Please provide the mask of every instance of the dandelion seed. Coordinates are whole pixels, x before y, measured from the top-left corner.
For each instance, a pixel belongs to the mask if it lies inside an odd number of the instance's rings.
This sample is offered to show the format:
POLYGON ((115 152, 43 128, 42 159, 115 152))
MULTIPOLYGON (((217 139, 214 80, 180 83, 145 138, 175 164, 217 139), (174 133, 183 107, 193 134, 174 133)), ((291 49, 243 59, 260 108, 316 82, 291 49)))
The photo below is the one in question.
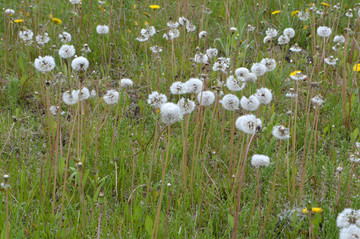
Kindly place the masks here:
POLYGON ((262 127, 262 123, 260 119, 256 118, 256 116, 251 114, 249 115, 245 115, 241 116, 236 120, 235 125, 237 129, 247 134, 254 134, 261 131, 262 127))
POLYGON ((178 104, 180 108, 182 113, 185 114, 190 114, 195 108, 195 102, 188 99, 182 98, 178 101, 177 105, 178 104))
POLYGON ((260 63, 254 63, 251 68, 251 72, 253 73, 258 77, 263 75, 267 72, 267 68, 264 64, 260 63))
POLYGON ((155 35, 156 34, 156 30, 155 27, 151 26, 150 26, 146 29, 141 29, 141 32, 140 32, 143 37, 148 38, 149 38, 155 35))
POLYGON ((114 104, 116 104, 118 102, 119 98, 119 93, 115 90, 108 90, 106 94, 103 97, 104 102, 109 105, 114 104))
POLYGON ((289 91, 291 91, 285 95, 285 97, 290 98, 296 98, 297 96, 296 92, 295 94, 293 87, 292 89, 291 87, 289 91))
POLYGON ((106 25, 98 25, 96 28, 97 33, 100 34, 108 34, 109 32, 109 27, 106 25))
POLYGON ((148 104, 150 104, 153 108, 158 109, 159 109, 161 105, 167 102, 167 99, 166 95, 163 94, 159 94, 157 91, 153 91, 148 97, 148 101, 147 99, 148 104))
POLYGON ((76 71, 86 71, 89 66, 89 62, 85 57, 79 56, 81 57, 75 57, 77 58, 73 59, 71 65, 73 70, 76 71))
POLYGON ((260 102, 256 96, 253 95, 248 98, 244 96, 241 98, 240 103, 241 107, 245 110, 250 111, 254 111, 260 106, 260 102))
POLYGON ((200 105, 205 106, 209 106, 214 103, 215 99, 215 96, 213 92, 209 91, 203 91, 199 93, 198 92, 197 99, 200 103, 200 105))
POLYGON ((57 115, 57 111, 58 107, 54 106, 51 106, 49 109, 50 113, 55 117, 57 115))
POLYGON ((211 59, 217 56, 218 54, 218 50, 215 48, 210 48, 206 50, 206 55, 207 55, 209 59, 211 59))
POLYGON ((263 59, 262 59, 260 63, 266 66, 267 70, 268 71, 272 71, 276 69, 276 63, 275 59, 265 58, 263 59))
POLYGON ((182 120, 183 116, 183 114, 179 106, 179 105, 172 103, 165 103, 161 105, 160 109, 161 121, 165 124, 170 125, 182 120))
POLYGON ((261 104, 270 104, 270 103, 272 100, 272 94, 270 90, 266 88, 259 88, 261 89, 257 89, 255 94, 254 94, 256 98, 260 101, 261 104))
POLYGON ((243 79, 245 82, 245 78, 241 78, 242 77, 236 78, 235 79, 232 75, 227 78, 226 83, 227 88, 231 91, 240 91, 244 89, 246 85, 245 83, 240 80, 243 79))
POLYGON ((270 162, 270 158, 267 156, 266 155, 254 154, 251 159, 251 165, 257 168, 260 167, 265 166, 265 167, 269 166, 270 162))
POLYGON ((340 43, 337 43, 336 45, 331 48, 335 51, 339 51, 341 46, 340 43))
POLYGON ((249 32, 253 32, 255 29, 255 27, 251 25, 247 25, 247 31, 249 32))
POLYGON ((351 226, 344 228, 343 228, 340 230, 339 239, 356 239, 360 238, 360 228, 354 225, 351 225, 351 226))
POLYGON ((285 30, 284 28, 283 34, 289 38, 291 39, 292 38, 295 36, 295 30, 292 28, 286 28, 285 30))
POLYGON ((289 129, 282 125, 278 125, 280 126, 274 126, 272 132, 272 134, 276 139, 281 140, 286 140, 290 138, 290 134, 289 129))
POLYGON ((63 98, 62 96, 63 102, 67 105, 72 105, 76 104, 79 100, 79 92, 76 90, 71 91, 73 92, 67 91, 63 93, 63 98))
POLYGON ((356 210, 349 208, 345 208, 342 212, 338 214, 336 221, 336 223, 337 227, 341 228, 345 228, 350 226, 353 225, 360 227, 360 210, 356 210))
POLYGON ((331 28, 325 26, 321 26, 317 28, 317 34, 321 37, 328 37, 330 36, 332 32, 331 28))
POLYGON ((185 94, 187 93, 185 85, 181 82, 177 81, 172 84, 170 88, 171 94, 185 94))
POLYGON ((55 67, 55 61, 53 57, 51 56, 45 56, 43 57, 39 56, 39 57, 35 59, 34 65, 36 69, 37 70, 43 72, 48 72, 54 69, 55 67))
POLYGON ((59 49, 59 53, 58 51, 60 57, 64 59, 66 59, 70 58, 75 55, 75 47, 72 45, 64 45, 59 49))
POLYGON ((144 42, 150 39, 148 38, 150 37, 143 36, 139 36, 141 37, 137 37, 136 40, 140 42, 144 42))

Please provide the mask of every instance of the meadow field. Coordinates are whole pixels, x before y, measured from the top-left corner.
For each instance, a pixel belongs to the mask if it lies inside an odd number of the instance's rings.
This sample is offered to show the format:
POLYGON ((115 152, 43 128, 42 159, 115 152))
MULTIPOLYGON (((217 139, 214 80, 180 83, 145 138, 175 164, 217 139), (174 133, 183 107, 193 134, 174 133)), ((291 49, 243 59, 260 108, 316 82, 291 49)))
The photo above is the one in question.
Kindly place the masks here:
POLYGON ((0 239, 23 238, 286 238, 360 239, 360 3, 348 0, 315 1, 187 0, 65 0, 55 1, 33 0, 3 0, 0 27, 0 239))

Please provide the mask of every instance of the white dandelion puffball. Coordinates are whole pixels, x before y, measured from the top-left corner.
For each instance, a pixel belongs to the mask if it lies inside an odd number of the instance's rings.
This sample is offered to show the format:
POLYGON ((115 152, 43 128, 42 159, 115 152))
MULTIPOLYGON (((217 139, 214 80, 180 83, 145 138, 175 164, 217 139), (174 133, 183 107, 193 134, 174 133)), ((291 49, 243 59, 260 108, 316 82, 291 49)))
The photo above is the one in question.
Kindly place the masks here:
POLYGON ((336 35, 333 40, 333 42, 342 44, 345 43, 345 37, 342 35, 336 35))
POLYGON ((297 45, 299 44, 293 44, 295 45, 291 46, 289 50, 293 52, 300 52, 303 50, 297 45))
POLYGON ((62 43, 68 43, 70 42, 72 38, 70 33, 66 32, 62 32, 64 33, 59 34, 59 38, 62 43))
POLYGON ((81 0, 69 0, 71 4, 81 4, 81 0))
POLYGON ((87 87, 83 87, 79 92, 78 90, 79 94, 78 92, 79 96, 79 100, 82 101, 86 100, 90 98, 90 92, 88 88, 87 87))
POLYGON ((238 97, 232 94, 228 94, 224 96, 220 102, 222 104, 223 108, 227 110, 232 111, 239 109, 239 107, 240 101, 238 97))
POLYGON ((53 57, 51 56, 45 56, 43 57, 39 56, 39 57, 35 59, 34 65, 36 69, 37 70, 43 72, 48 72, 54 69, 55 67, 55 61, 53 57))
POLYGON ((79 56, 81 57, 75 57, 77 58, 73 59, 71 65, 73 70, 76 71, 86 71, 89 66, 89 62, 85 57, 79 56))
POLYGON ((258 168, 259 167, 264 166, 268 166, 270 163, 270 158, 268 156, 259 154, 254 154, 251 159, 251 165, 258 168))
POLYGON ((245 78, 245 82, 256 82, 257 80, 257 75, 253 73, 249 73, 243 78, 245 78))
POLYGON ((235 125, 237 129, 247 134, 254 134, 260 131, 261 131, 262 123, 260 119, 256 118, 256 116, 251 114, 247 115, 240 116, 237 120, 236 119, 235 125))
POLYGON ((257 89, 255 94, 254 94, 257 99, 258 99, 261 104, 269 104, 272 100, 272 95, 271 91, 267 88, 259 88, 261 89, 257 89))
POLYGON ((256 96, 253 95, 248 98, 244 96, 241 98, 240 103, 241 107, 245 110, 250 111, 254 111, 260 106, 260 102, 256 96))
POLYGON ((219 71, 219 70, 225 73, 228 73, 226 72, 230 66, 230 58, 228 58, 220 57, 220 59, 219 57, 215 63, 214 63, 213 67, 213 71, 219 71))
POLYGON ((326 101, 324 100, 323 99, 319 94, 318 96, 316 96, 313 98, 311 100, 312 103, 320 106, 321 105, 326 101))
POLYGON ((231 91, 240 91, 244 89, 246 85, 246 83, 242 81, 242 78, 245 82, 245 78, 239 77, 240 78, 236 78, 232 75, 227 78, 226 83, 227 88, 231 91))
POLYGON ((168 23, 167 21, 167 26, 172 29, 178 28, 179 27, 179 23, 177 22, 169 21, 168 23))
POLYGON ((180 31, 177 29, 171 29, 167 32, 169 33, 164 33, 163 38, 167 40, 173 40, 178 37, 180 36, 180 31))
POLYGON ((148 97, 148 101, 147 99, 148 104, 150 104, 153 108, 158 109, 159 109, 161 105, 167 102, 167 99, 166 95, 163 94, 159 94, 157 91, 153 91, 148 97))
POLYGON ((218 54, 218 50, 215 48, 210 48, 206 50, 206 55, 207 55, 209 59, 211 59, 217 56, 218 54))
POLYGON ((360 162, 360 158, 356 155, 355 154, 351 154, 349 157, 349 159, 351 162, 358 163, 360 162))
POLYGON ((352 225, 356 225, 356 226, 360 227, 360 210, 356 210, 349 208, 345 208, 342 212, 338 214, 336 221, 336 223, 337 227, 342 228, 348 227, 352 225))
POLYGON ((105 34, 109 33, 109 27, 106 25, 98 25, 96 28, 97 33, 100 34, 105 34))
POLYGON ((87 53, 91 52, 91 50, 89 46, 87 45, 89 44, 84 44, 82 49, 81 50, 82 52, 87 53))
POLYGON ((161 105, 160 110, 161 121, 166 124, 169 125, 173 124, 181 120, 183 116, 183 114, 179 106, 179 105, 172 103, 168 102, 161 105))
POLYGON ((278 34, 277 30, 273 28, 268 28, 266 31, 266 36, 273 38, 275 38, 278 34))
POLYGON ((154 53, 159 53, 163 51, 164 50, 160 47, 156 45, 151 47, 150 46, 150 50, 154 53))
POLYGON ((263 59, 262 59, 260 63, 265 65, 267 69, 267 71, 272 71, 276 69, 276 61, 275 59, 265 58, 263 59))
POLYGON ((197 98, 197 99, 200 103, 200 105, 205 106, 209 106, 214 103, 215 99, 215 96, 213 92, 209 91, 205 91, 198 93, 197 98))
POLYGON ((230 33, 231 32, 233 33, 237 31, 237 28, 235 27, 231 27, 230 29, 230 33))
POLYGON ((179 24, 183 26, 187 24, 189 21, 187 18, 183 17, 179 17, 179 21, 178 19, 179 24))
POLYGON ((199 39, 202 39, 207 37, 207 32, 205 31, 201 31, 199 34, 199 39))
POLYGON ((267 68, 264 64, 260 63, 254 63, 251 68, 251 72, 253 73, 258 77, 263 75, 267 72, 267 68))
POLYGON ((144 42, 150 39, 148 38, 150 37, 144 36, 143 35, 141 36, 136 38, 136 40, 140 42, 144 42))
POLYGON ((176 82, 175 82, 171 85, 170 90, 171 94, 185 94, 187 93, 186 88, 184 83, 178 81, 176 82))
POLYGON ((129 88, 133 86, 133 81, 131 79, 123 78, 125 79, 121 79, 120 82, 120 87, 123 88, 129 88))
POLYGON ((189 114, 194 110, 196 105, 195 106, 195 102, 188 99, 182 98, 178 101, 178 104, 180 108, 182 113, 185 114, 189 114))
POLYGON ((237 77, 244 77, 248 74, 250 73, 248 69, 244 67, 239 67, 241 68, 237 68, 235 71, 236 78, 237 77))
POLYGON ((189 22, 186 24, 187 33, 188 32, 192 32, 196 30, 196 26, 193 24, 189 22))
POLYGON ((356 239, 360 238, 360 228, 354 225, 351 225, 351 226, 344 228, 343 228, 340 230, 339 239, 356 239))
POLYGON ((67 91, 63 93, 63 98, 62 96, 63 102, 67 105, 72 105, 76 104, 79 100, 79 92, 76 90, 72 90, 72 92, 68 91, 67 91))
POLYGON ((60 48, 58 53, 61 58, 66 59, 70 58, 75 55, 75 47, 72 45, 62 45, 61 48, 60 48))
POLYGON ((15 14, 15 11, 12 9, 6 9, 5 11, 5 15, 6 14, 11 16, 15 14))
POLYGON ((309 20, 310 16, 310 13, 309 12, 301 11, 298 13, 298 16, 299 20, 304 21, 305 21, 309 20))
POLYGON ((185 89, 187 93, 191 93, 196 94, 202 91, 203 86, 203 82, 200 79, 196 78, 191 78, 183 84, 185 84, 185 89))
POLYGON ((292 28, 286 28, 285 30, 284 28, 283 34, 289 38, 291 39, 292 38, 295 36, 295 30, 292 28))
POLYGON ((206 64, 208 60, 208 56, 206 54, 198 53, 197 53, 194 58, 194 62, 197 63, 202 64, 206 64))
POLYGON ((301 73, 303 72, 298 72, 294 75, 291 75, 290 78, 296 81, 299 81, 304 80, 308 77, 305 75, 301 73))
POLYGON ((338 58, 335 58, 332 56, 329 57, 324 59, 324 62, 328 65, 336 65, 338 60, 338 58))
POLYGON ((265 44, 270 43, 273 39, 273 38, 269 36, 265 36, 267 37, 264 37, 263 42, 265 44))
POLYGON ((332 32, 331 28, 325 26, 321 26, 317 28, 317 34, 321 37, 328 37, 330 36, 332 32))
POLYGON ((48 33, 45 33, 41 35, 37 35, 36 37, 36 41, 38 45, 42 46, 49 42, 50 40, 49 36, 48 38, 48 33))
POLYGON ((278 44, 281 45, 285 45, 289 43, 290 39, 289 37, 285 35, 281 35, 278 39, 278 44))
POLYGON ((22 39, 24 41, 31 41, 33 37, 34 33, 29 29, 27 29, 23 31, 20 31, 18 35, 20 39, 22 39))
POLYGON ((290 138, 290 134, 289 129, 282 125, 278 125, 280 126, 274 126, 272 131, 272 135, 277 139, 281 140, 285 140, 290 138))
POLYGON ((91 89, 90 96, 92 98, 96 97, 97 94, 95 89, 93 89, 92 91, 91 89))
POLYGON ((143 37, 148 38, 152 37, 154 34, 155 36, 156 30, 154 26, 150 26, 146 29, 141 29, 141 31, 140 32, 143 37))
POLYGON ((109 105, 114 104, 116 104, 118 102, 119 98, 119 92, 118 92, 115 90, 108 90, 106 94, 103 97, 104 102, 109 105))

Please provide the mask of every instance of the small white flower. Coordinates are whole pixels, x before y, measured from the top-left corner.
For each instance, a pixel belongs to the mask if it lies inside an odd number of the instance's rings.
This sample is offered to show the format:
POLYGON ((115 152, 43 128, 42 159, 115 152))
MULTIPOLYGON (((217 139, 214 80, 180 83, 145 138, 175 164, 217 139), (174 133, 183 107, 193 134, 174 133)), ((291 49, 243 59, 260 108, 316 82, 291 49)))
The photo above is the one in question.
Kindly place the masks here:
POLYGON ((170 103, 169 102, 161 105, 160 110, 161 121, 166 124, 169 125, 173 124, 179 121, 183 118, 183 114, 178 104, 170 103))
POLYGON ((345 228, 350 226, 353 225, 360 227, 360 210, 356 210, 349 208, 347 208, 342 211, 342 212, 338 214, 336 221, 336 223, 337 227, 341 228, 345 228))
POLYGON ((260 119, 256 118, 256 116, 251 114, 249 115, 245 115, 241 116, 236 120, 235 125, 238 130, 242 131, 247 134, 254 134, 260 131, 261 131, 262 125, 262 123, 260 119))
POLYGON ((350 226, 345 228, 343 228, 340 230, 339 239, 356 239, 360 238, 360 227, 353 225, 350 226))
POLYGON ((276 69, 276 63, 275 59, 265 58, 263 59, 262 59, 260 63, 265 65, 267 69, 267 71, 272 71, 276 69))
MULTIPOLYGON (((231 91, 240 91, 244 89, 246 85, 245 83, 241 81, 241 77, 237 78, 236 78, 232 75, 227 78, 226 83, 227 88, 231 91)), ((244 80, 246 79, 244 78, 243 78, 244 80)))
POLYGON ((273 38, 275 38, 278 34, 277 30, 273 28, 268 28, 266 31, 266 36, 273 38))
POLYGON ((230 33, 231 31, 232 33, 237 31, 237 28, 235 27, 231 27, 230 29, 230 33))
POLYGON ((59 53, 58 51, 60 57, 64 59, 67 59, 75 55, 75 47, 72 45, 64 45, 59 49, 59 53))
POLYGON ((224 96, 220 102, 222 104, 223 108, 227 110, 232 111, 239 109, 239 107, 240 101, 238 97, 232 94, 228 94, 224 96))
POLYGON ((317 28, 317 34, 321 37, 328 37, 330 36, 332 32, 331 28, 325 26, 321 26, 317 28))
POLYGON ((281 35, 278 39, 278 44, 281 45, 285 45, 289 43, 290 39, 289 37, 285 35, 281 35))
POLYGON ((270 158, 267 156, 266 155, 254 154, 251 159, 251 165, 258 168, 258 167, 265 166, 269 166, 270 162, 270 158))
POLYGON ((255 97, 259 100, 261 104, 269 104, 272 100, 272 94, 270 90, 266 88, 261 88, 256 90, 255 97))
POLYGON ((195 102, 184 98, 181 98, 178 102, 178 104, 183 114, 188 114, 192 112, 195 108, 195 102))
POLYGON ((86 71, 89 66, 89 62, 85 57, 79 56, 81 57, 75 57, 77 58, 73 59, 71 65, 73 70, 76 71, 86 71))
POLYGON ((98 25, 96 28, 97 33, 100 34, 108 34, 109 32, 109 27, 106 25, 98 25))
POLYGON ((79 92, 76 90, 71 91, 73 92, 67 91, 63 93, 63 98, 62 96, 63 102, 67 105, 72 105, 76 104, 79 100, 79 92))
POLYGON ((187 24, 189 21, 187 18, 183 17, 179 17, 179 24, 183 26, 187 24))
POLYGON ((207 55, 209 59, 211 59, 217 56, 218 54, 218 50, 215 48, 210 48, 206 50, 206 55, 207 55))
POLYGON ((200 105, 205 106, 209 106, 214 103, 215 99, 215 96, 213 92, 209 91, 203 91, 199 93, 198 92, 197 99, 200 103, 200 105))
POLYGON ((147 38, 149 38, 153 36, 154 34, 155 36, 156 30, 154 26, 150 26, 146 29, 141 29, 141 35, 147 38))
POLYGON ((159 109, 161 105, 167 102, 167 98, 166 95, 162 94, 159 94, 156 90, 149 95, 147 102, 154 108, 157 109, 159 109))
POLYGON ((245 110, 250 111, 254 111, 260 106, 260 102, 256 96, 253 95, 248 98, 244 96, 241 98, 240 103, 241 107, 245 110))
POLYGON ((120 84, 121 88, 129 88, 133 86, 133 81, 130 79, 125 78, 120 80, 120 84))
POLYGON ((295 30, 292 28, 286 28, 285 30, 284 28, 283 34, 289 38, 291 39, 292 38, 295 36, 295 30))
POLYGON ((71 40, 72 39, 71 34, 70 34, 67 32, 62 32, 64 33, 60 33, 59 36, 60 41, 65 44, 65 43, 69 43, 71 40))
POLYGON ((105 103, 110 105, 111 104, 116 104, 118 101, 119 97, 119 93, 115 90, 108 90, 106 94, 103 97, 103 99, 105 103))
POLYGON ((272 132, 273 135, 276 139, 283 140, 289 139, 290 137, 289 129, 282 125, 278 125, 280 126, 274 126, 272 132))
POLYGON ((205 31, 201 31, 199 34, 199 38, 202 39, 207 37, 207 32, 205 31))
POLYGON ((187 92, 186 93, 186 88, 184 84, 185 83, 183 83, 179 81, 178 81, 176 82, 175 82, 171 85, 170 90, 171 94, 186 94, 187 92))
POLYGON ((266 36, 263 40, 264 44, 270 43, 273 39, 272 37, 268 36, 266 36))
POLYGON ((333 40, 333 42, 337 43, 341 43, 341 44, 345 43, 345 37, 342 35, 336 35, 333 40))
POLYGON ((196 78, 190 78, 187 82, 183 83, 185 84, 185 91, 188 93, 194 93, 196 94, 202 91, 203 86, 203 82, 200 80, 196 78))
POLYGON ((213 71, 219 71, 219 70, 225 73, 227 73, 227 71, 230 66, 230 58, 228 58, 220 57, 220 59, 219 57, 215 63, 214 63, 213 67, 213 71))
POLYGON ((36 69, 37 70, 43 72, 48 72, 54 69, 55 67, 55 61, 53 57, 51 56, 45 56, 43 57, 39 56, 39 57, 35 59, 34 65, 36 69))
POLYGON ((51 106, 49 109, 51 113, 54 117, 57 115, 57 111, 58 107, 54 106, 51 106))
POLYGON ((351 18, 353 17, 353 13, 352 9, 349 9, 347 13, 346 12, 345 16, 351 18))
POLYGON ((92 91, 91 89, 90 96, 92 98, 96 97, 97 93, 96 94, 96 90, 93 89, 92 91))
POLYGON ((253 73, 258 77, 263 75, 267 72, 267 68, 264 64, 260 63, 254 63, 251 68, 251 72, 253 73))
POLYGON ((36 37, 36 41, 38 45, 42 46, 50 41, 50 38, 48 37, 48 33, 45 33, 41 35, 37 35, 36 37))

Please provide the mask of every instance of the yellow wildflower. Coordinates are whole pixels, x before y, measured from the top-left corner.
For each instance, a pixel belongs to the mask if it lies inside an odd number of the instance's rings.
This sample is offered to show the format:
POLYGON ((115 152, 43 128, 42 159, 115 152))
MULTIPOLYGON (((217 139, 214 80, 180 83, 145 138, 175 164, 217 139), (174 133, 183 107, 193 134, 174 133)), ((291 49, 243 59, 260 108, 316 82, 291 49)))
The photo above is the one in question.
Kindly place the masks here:
POLYGON ((161 7, 158 5, 150 5, 149 7, 152 9, 159 9, 161 7))
POLYGON ((270 14, 275 15, 281 12, 280 10, 275 10, 277 11, 274 11, 270 14))
POLYGON ((356 64, 353 66, 353 71, 356 72, 360 72, 360 63, 356 64))
POLYGON ((138 23, 138 22, 136 21, 134 22, 137 27, 138 23))
POLYGON ((136 9, 137 5, 135 4, 134 3, 133 8, 136 9))
POLYGON ((308 25, 305 25, 303 29, 306 30, 308 29, 308 25))
POLYGON ((291 73, 290 76, 293 76, 297 74, 297 73, 301 73, 301 71, 295 71, 291 73))
MULTIPOLYGON (((313 207, 311 211, 311 212, 316 213, 322 213, 323 211, 323 209, 321 208, 313 207)), ((305 214, 309 213, 307 212, 309 211, 305 208, 301 210, 303 211, 302 212, 305 214)))
POLYGON ((52 18, 51 21, 56 24, 61 25, 62 24, 62 20, 58 18, 52 18))
POLYGON ((328 7, 331 7, 331 5, 327 3, 323 2, 321 2, 321 5, 328 7))
POLYGON ((14 23, 21 23, 25 21, 22 19, 16 19, 15 18, 14 23))
POLYGON ((291 12, 291 16, 293 16, 297 15, 300 11, 298 10, 291 12))

